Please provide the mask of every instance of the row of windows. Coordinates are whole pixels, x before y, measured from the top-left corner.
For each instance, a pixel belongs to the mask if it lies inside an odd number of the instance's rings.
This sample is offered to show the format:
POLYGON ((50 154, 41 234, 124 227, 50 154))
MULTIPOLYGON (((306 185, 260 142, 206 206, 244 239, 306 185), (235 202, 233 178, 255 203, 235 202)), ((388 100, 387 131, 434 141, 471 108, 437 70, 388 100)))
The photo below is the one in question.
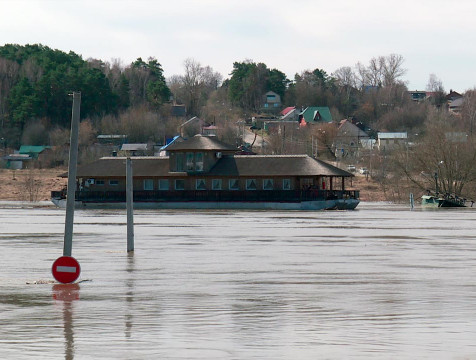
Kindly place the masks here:
MULTIPOLYGON (((257 179, 246 179, 245 186, 246 190, 259 190, 257 179)), ((274 190, 275 188, 273 179, 264 179, 261 183, 261 189, 266 190, 274 190)), ((211 190, 220 190, 224 189, 222 179, 211 179, 211 190)), ((195 184, 195 190, 207 190, 207 180, 203 179, 196 179, 195 184)), ((185 179, 176 179, 174 182, 174 190, 185 190, 185 179)), ((228 182, 228 190, 239 190, 239 179, 230 179, 228 182)), ((169 179, 161 179, 158 183, 158 190, 169 190, 169 179)), ((144 190, 154 190, 154 179, 146 179, 144 182, 144 190)), ((283 179, 282 184, 282 190, 291 190, 291 184, 290 179, 283 179)))
MULTIPOLYGON (((275 190, 274 179, 263 179, 260 185, 262 190, 275 190)), ((245 186, 246 190, 258 190, 259 188, 258 181, 255 179, 246 179, 245 186)), ((211 179, 211 190, 223 190, 223 183, 222 179, 211 179)), ((207 190, 207 181, 204 179, 196 179, 195 186, 195 190, 207 190)), ((239 179, 228 179, 228 190, 239 190, 239 179)), ((160 179, 158 182, 158 190, 169 190, 169 179, 160 179)), ((185 190, 185 179, 176 179, 174 182, 174 190, 185 190)), ((143 182, 143 186, 144 190, 154 190, 154 179, 145 179, 143 182)), ((290 179, 282 179, 282 190, 291 190, 291 184, 290 179)), ((109 185, 118 185, 120 181, 116 180, 109 180, 109 185)), ((106 181, 102 180, 96 180, 96 185, 104 185, 106 181)))

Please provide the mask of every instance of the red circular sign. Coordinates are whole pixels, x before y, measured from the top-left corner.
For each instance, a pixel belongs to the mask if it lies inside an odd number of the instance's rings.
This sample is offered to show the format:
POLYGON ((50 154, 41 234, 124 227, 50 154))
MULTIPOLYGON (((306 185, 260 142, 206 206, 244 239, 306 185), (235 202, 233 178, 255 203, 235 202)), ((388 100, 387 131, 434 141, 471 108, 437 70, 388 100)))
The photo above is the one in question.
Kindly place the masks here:
POLYGON ((55 261, 52 266, 52 273, 55 279, 59 282, 64 284, 69 283, 76 281, 80 274, 80 266, 77 260, 70 256, 62 256, 55 261))

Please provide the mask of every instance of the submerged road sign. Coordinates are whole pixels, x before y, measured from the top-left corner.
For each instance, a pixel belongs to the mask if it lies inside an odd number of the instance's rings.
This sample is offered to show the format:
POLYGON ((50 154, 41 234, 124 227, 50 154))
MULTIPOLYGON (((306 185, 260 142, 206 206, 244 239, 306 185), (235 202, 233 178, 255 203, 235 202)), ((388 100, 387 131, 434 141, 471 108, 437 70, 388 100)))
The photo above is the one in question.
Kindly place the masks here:
POLYGON ((77 280, 80 274, 80 266, 77 260, 70 256, 61 256, 53 263, 52 268, 52 273, 54 277, 57 281, 65 284, 73 282, 77 280))

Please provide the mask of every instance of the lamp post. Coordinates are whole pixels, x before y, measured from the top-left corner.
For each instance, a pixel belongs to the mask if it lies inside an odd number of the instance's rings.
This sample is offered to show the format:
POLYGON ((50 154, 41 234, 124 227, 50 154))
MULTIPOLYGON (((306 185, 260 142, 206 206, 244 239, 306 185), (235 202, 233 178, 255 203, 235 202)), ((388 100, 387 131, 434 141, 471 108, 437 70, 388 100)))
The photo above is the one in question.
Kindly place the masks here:
POLYGON ((434 175, 435 181, 435 189, 437 195, 439 191, 438 180, 439 182, 439 167, 444 163, 443 161, 439 161, 437 164, 437 166, 436 171, 434 175))

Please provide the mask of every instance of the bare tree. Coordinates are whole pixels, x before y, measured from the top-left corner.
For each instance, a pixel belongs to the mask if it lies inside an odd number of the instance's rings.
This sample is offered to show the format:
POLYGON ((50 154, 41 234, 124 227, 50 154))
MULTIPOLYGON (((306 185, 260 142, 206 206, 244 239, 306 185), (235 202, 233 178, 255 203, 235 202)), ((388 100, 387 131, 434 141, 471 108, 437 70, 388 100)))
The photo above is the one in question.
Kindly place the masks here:
POLYGON ((22 180, 22 186, 24 190, 24 194, 25 200, 32 202, 38 201, 41 182, 35 173, 33 167, 31 167, 22 172, 23 177, 22 180))
POLYGON ((431 97, 430 99, 432 103, 432 104, 438 107, 442 106, 446 101, 445 96, 445 91, 441 80, 434 74, 430 74, 429 77, 428 84, 427 82, 426 90, 431 93, 431 97))
POLYGON ((355 87, 357 82, 357 79, 355 74, 351 67, 347 66, 339 68, 332 73, 332 78, 333 76, 336 80, 338 85, 344 87, 355 87))
POLYGON ((210 66, 203 66, 197 61, 191 58, 187 58, 184 62, 184 75, 182 76, 175 75, 168 79, 168 83, 171 90, 177 100, 185 104, 187 108, 187 112, 192 115, 200 115, 201 109, 205 104, 211 92, 217 89, 221 82, 223 77, 219 73, 214 71, 210 66))
POLYGON ((473 165, 476 160, 476 145, 471 139, 454 132, 449 115, 445 110, 431 110, 428 115, 426 134, 422 141, 412 147, 396 152, 396 161, 398 165, 408 178, 412 182, 422 190, 426 189, 433 190, 437 189, 441 192, 455 194, 459 196, 468 195, 468 185, 476 181, 476 173, 473 165))
POLYGON ((402 55, 396 54, 391 54, 385 57, 379 57, 379 60, 383 77, 383 86, 391 86, 396 84, 400 82, 401 77, 406 73, 406 69, 403 68, 404 59, 402 55))
POLYGON ((474 88, 465 92, 464 97, 462 110, 461 115, 463 123, 467 125, 463 127, 468 129, 471 138, 473 137, 474 129, 476 126, 476 88, 474 88))
POLYGON ((396 54, 391 54, 386 56, 373 57, 369 62, 369 66, 365 66, 359 62, 356 66, 358 82, 363 86, 383 87, 388 86, 392 86, 401 82, 401 77, 407 72, 403 67, 404 60, 403 56, 396 54))

